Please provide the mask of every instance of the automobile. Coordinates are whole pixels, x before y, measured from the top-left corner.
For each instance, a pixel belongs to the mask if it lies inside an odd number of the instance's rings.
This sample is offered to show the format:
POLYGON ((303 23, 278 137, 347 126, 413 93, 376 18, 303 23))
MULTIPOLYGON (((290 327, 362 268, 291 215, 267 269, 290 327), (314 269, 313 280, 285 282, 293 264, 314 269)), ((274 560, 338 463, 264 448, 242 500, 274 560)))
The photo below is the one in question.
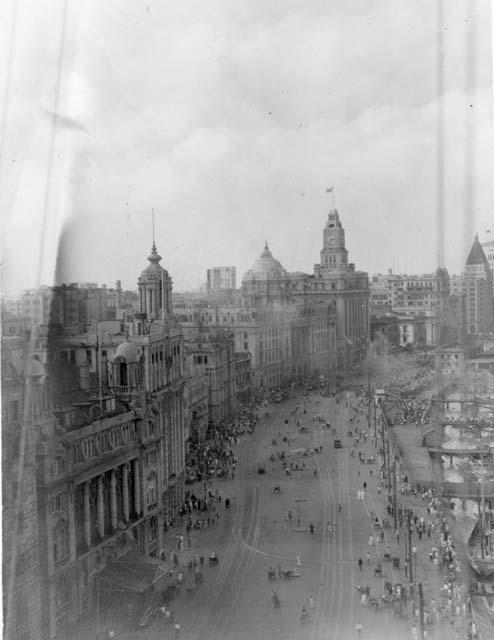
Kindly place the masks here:
POLYGON ((257 469, 258 474, 265 474, 265 469, 264 465, 260 464, 258 464, 257 469))
POLYGON ((335 439, 334 442, 334 448, 336 449, 340 449, 342 448, 342 444, 340 439, 335 439))

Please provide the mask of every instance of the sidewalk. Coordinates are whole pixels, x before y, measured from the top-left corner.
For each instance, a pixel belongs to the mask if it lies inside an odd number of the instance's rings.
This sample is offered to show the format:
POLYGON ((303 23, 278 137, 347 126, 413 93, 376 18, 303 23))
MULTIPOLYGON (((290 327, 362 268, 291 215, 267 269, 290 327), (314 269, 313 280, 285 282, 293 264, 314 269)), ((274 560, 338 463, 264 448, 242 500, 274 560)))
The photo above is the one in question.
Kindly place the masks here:
MULTIPOLYGON (((416 552, 413 556, 412 569, 415 584, 423 583, 424 606, 438 621, 432 626, 426 626, 427 636, 439 639, 452 638, 457 631, 461 639, 466 638, 466 617, 464 608, 460 608, 460 616, 453 603, 451 605, 454 615, 450 616, 440 610, 445 598, 444 582, 445 578, 440 560, 437 567, 430 559, 430 554, 433 548, 441 552, 440 531, 443 517, 449 515, 437 499, 437 513, 430 509, 431 498, 412 494, 405 495, 399 493, 397 498, 398 510, 410 510, 419 522, 422 517, 427 525, 427 533, 419 537, 414 528, 411 538, 412 548, 416 547, 416 552)), ((381 494, 377 493, 377 484, 369 479, 367 483, 371 485, 368 500, 376 505, 380 518, 388 518, 393 526, 386 531, 384 544, 389 545, 391 557, 398 557, 400 561, 398 574, 403 585, 409 590, 410 584, 405 550, 407 529, 404 521, 399 529, 399 543, 394 526, 394 517, 388 513, 388 492, 384 485, 381 494)), ((400 427, 400 437, 403 468, 413 485, 419 481, 425 482, 433 471, 428 466, 419 445, 421 437, 414 425, 400 427), (405 447, 403 441, 403 436, 407 442, 405 447)), ((369 437, 366 443, 360 442, 356 450, 366 455, 375 455, 379 447, 379 442, 376 448, 369 437)), ((468 589, 465 584, 461 584, 459 591, 463 603, 468 589)), ((357 427, 364 431, 368 431, 366 421, 363 416, 357 427)), ((461 567, 456 582, 463 583, 461 567)), ((410 624, 410 632, 414 636, 413 628, 413 618, 410 624)), ((418 630, 418 617, 415 624, 418 630)), ((451 533, 452 527, 450 522, 449 527, 451 533)))

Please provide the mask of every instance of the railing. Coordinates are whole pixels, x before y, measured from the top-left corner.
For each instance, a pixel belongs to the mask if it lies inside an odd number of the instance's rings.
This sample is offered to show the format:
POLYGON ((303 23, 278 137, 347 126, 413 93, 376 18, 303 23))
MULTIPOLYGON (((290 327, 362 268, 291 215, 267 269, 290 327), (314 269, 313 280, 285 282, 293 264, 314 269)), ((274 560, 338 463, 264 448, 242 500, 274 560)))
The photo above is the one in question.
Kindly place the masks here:
POLYGON ((140 384, 138 385, 133 385, 113 386, 111 390, 117 394, 127 394, 136 393, 142 391, 143 386, 140 384))
MULTIPOLYGON (((473 499, 481 495, 481 490, 479 482, 459 482, 457 483, 444 481, 442 483, 444 497, 472 498, 473 499)), ((489 482, 484 482, 483 493, 485 497, 494 497, 494 482, 488 481, 489 482)))

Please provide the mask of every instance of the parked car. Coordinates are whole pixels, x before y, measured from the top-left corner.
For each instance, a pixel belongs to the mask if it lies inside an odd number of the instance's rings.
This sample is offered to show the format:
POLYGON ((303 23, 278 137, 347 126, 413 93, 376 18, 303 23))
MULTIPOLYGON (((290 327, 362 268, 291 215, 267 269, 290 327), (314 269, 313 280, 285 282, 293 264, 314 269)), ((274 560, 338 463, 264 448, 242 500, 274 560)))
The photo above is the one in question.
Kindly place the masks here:
POLYGON ((340 449, 342 448, 342 444, 340 439, 335 439, 334 442, 334 448, 336 449, 340 449))

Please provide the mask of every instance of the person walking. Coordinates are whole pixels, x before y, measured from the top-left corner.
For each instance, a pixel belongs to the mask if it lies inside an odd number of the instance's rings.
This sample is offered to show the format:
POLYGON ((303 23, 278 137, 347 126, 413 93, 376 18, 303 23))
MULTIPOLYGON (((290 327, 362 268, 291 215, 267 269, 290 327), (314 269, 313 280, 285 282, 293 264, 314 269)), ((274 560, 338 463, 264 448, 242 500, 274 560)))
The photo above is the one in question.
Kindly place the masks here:
POLYGON ((355 629, 357 633, 357 636, 360 640, 362 632, 363 628, 362 624, 359 622, 355 625, 355 629))
POLYGON ((368 550, 366 555, 367 559, 367 565, 370 565, 370 554, 368 550))
POLYGON ((359 570, 362 571, 362 569, 363 561, 361 557, 359 557, 358 562, 359 570))

